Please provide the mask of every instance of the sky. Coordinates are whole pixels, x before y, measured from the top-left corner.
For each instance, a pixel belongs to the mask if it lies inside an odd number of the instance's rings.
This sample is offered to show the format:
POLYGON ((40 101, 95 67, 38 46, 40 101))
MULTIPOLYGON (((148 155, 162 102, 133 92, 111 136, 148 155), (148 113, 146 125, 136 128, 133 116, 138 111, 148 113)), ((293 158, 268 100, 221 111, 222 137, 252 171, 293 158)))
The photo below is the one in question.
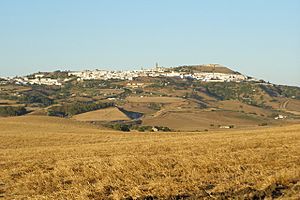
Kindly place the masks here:
POLYGON ((0 77, 7 76, 24 75, 39 71, 98 69, 122 70, 148 68, 153 67, 157 61, 162 66, 169 67, 182 65, 218 63, 245 74, 276 83, 300 86, 300 0, 294 0, 191 0, 46 0, 0 0, 0 77))

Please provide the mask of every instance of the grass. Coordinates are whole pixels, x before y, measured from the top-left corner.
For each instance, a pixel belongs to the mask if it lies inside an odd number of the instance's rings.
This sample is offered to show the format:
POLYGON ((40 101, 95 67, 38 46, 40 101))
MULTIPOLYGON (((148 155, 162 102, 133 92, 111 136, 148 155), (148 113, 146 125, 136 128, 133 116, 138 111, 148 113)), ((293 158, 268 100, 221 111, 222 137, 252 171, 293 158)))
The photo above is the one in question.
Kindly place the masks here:
POLYGON ((48 117, 34 116, 0 118, 0 135, 1 139, 0 148, 0 195, 5 199, 145 199, 182 199, 186 198, 195 199, 226 199, 230 198, 245 199, 264 198, 299 199, 300 187, 300 125, 296 125, 272 128, 264 128, 249 130, 188 133, 125 133, 100 130, 93 126, 71 120, 48 117))
POLYGON ((287 102, 285 110, 289 112, 293 112, 298 115, 300 115, 300 100, 293 99, 288 101, 287 102))
POLYGON ((111 107, 109 108, 101 109, 84 113, 73 116, 73 119, 75 119, 79 121, 110 121, 125 120, 129 120, 130 118, 128 117, 121 111, 117 108, 115 107, 111 107))
POLYGON ((237 111, 241 112, 242 111, 245 113, 256 113, 257 115, 264 116, 268 116, 272 114, 272 112, 273 111, 269 110, 254 106, 243 103, 236 100, 228 100, 224 101, 220 101, 218 107, 223 109, 226 110, 237 111))
POLYGON ((174 97, 129 97, 126 99, 130 102, 139 103, 146 103, 144 102, 149 103, 149 102, 156 103, 175 103, 184 101, 185 100, 180 98, 174 97))
POLYGON ((209 111, 199 110, 193 110, 189 109, 189 110, 180 109, 177 111, 159 111, 157 115, 153 117, 151 116, 147 118, 143 119, 143 124, 146 125, 152 125, 152 126, 156 125, 165 126, 169 127, 174 130, 187 131, 192 131, 216 128, 220 125, 235 125, 235 127, 240 128, 248 127, 252 126, 253 127, 257 126, 261 122, 263 118, 259 116, 252 116, 248 114, 241 113, 234 111, 228 111, 218 110, 213 112, 209 111), (213 124, 216 126, 212 127, 209 125, 213 124))

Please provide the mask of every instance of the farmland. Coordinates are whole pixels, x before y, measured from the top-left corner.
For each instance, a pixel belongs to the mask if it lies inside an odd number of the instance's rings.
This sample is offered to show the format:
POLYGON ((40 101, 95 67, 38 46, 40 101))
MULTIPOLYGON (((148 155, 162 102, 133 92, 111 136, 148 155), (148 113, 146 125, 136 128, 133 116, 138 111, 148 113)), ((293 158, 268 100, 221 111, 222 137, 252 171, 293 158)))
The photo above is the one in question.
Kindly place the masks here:
POLYGON ((75 119, 79 121, 110 121, 125 120, 129 120, 129 118, 122 112, 119 109, 115 108, 105 108, 107 109, 102 109, 94 111, 84 113, 77 115, 76 115, 72 118, 75 119))
POLYGON ((146 125, 157 125, 166 126, 171 128, 175 130, 187 131, 204 130, 203 127, 207 127, 211 129, 217 128, 223 125, 232 125, 236 127, 248 127, 255 126, 264 120, 258 116, 249 116, 242 113, 227 111, 203 111, 205 110, 199 111, 178 111, 170 111, 162 112, 158 115, 154 117, 145 118, 143 122, 146 125))
POLYGON ((167 199, 225 199, 229 198, 246 199, 263 198, 299 199, 300 187, 300 125, 277 126, 265 128, 257 127, 250 130, 211 131, 205 132, 149 133, 140 133, 136 132, 126 133, 107 130, 88 124, 70 119, 42 116, 27 115, 19 117, 0 118, 0 135, 1 139, 0 148, 0 196, 4 199, 167 199))
POLYGON ((143 103, 147 102, 158 103, 173 103, 180 102, 184 101, 180 98, 172 97, 130 97, 126 99, 130 102, 138 103, 136 102, 143 103))
MULTIPOLYGON (((273 84, 262 81, 228 81, 220 82, 200 80, 196 78, 173 76, 178 73, 195 73, 200 76, 204 73, 210 73, 215 70, 213 65, 197 66, 183 66, 176 68, 163 68, 167 73, 171 73, 172 76, 161 76, 159 71, 144 70, 145 74, 153 72, 155 76, 149 75, 140 75, 131 79, 96 79, 82 79, 71 76, 62 85, 28 84, 23 85, 12 81, 5 84, 0 85, 0 116, 4 117, 26 115, 52 116, 75 119, 80 121, 103 125, 109 128, 127 131, 146 130, 160 131, 163 126, 164 130, 181 131, 193 131, 216 130, 222 127, 230 127, 236 129, 250 127, 295 124, 300 123, 300 88, 273 84)), ((27 79, 35 76, 56 77, 64 77, 69 76, 67 71, 56 71, 28 75, 27 79)), ((216 73, 222 72, 225 77, 229 74, 233 77, 240 74, 228 68, 219 66, 216 73)), ((86 73, 103 73, 97 70, 86 73)), ((118 74, 122 72, 110 72, 118 74)))

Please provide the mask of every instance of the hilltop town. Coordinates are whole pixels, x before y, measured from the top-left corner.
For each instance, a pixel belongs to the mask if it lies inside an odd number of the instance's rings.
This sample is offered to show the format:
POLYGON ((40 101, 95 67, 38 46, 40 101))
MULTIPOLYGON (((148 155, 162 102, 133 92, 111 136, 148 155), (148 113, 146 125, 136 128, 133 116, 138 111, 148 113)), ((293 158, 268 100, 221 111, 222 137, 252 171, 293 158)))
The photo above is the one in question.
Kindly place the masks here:
POLYGON ((206 82, 231 82, 254 81, 259 81, 253 78, 230 70, 223 71, 221 70, 227 68, 217 64, 212 64, 192 66, 185 66, 168 68, 160 67, 156 63, 156 67, 149 69, 133 70, 129 71, 101 70, 97 69, 95 70, 73 71, 60 71, 59 70, 60 74, 64 74, 64 76, 53 76, 54 72, 41 72, 30 75, 19 77, 7 78, 3 78, 0 81, 0 85, 8 82, 13 82, 17 84, 26 85, 31 85, 35 84, 42 85, 53 85, 60 86, 69 81, 74 79, 78 81, 91 80, 110 80, 112 79, 127 80, 131 81, 139 77, 175 77, 183 79, 192 79, 201 81, 206 82), (195 70, 185 70, 190 67, 206 68, 207 70, 203 71, 195 70))
POLYGON ((173 67, 169 68, 161 67, 157 64, 154 68, 128 71, 93 70, 75 71, 40 72, 20 77, 9 78, 0 80, 0 116, 33 115, 44 115, 76 119, 80 121, 95 122, 119 130, 152 130, 156 131, 163 130, 186 130, 190 131, 223 128, 234 128, 270 124, 277 124, 281 121, 293 123, 299 119, 300 95, 300 88, 273 84, 247 76, 223 66, 214 64, 173 67))
POLYGON ((197 65, 170 68, 156 67, 152 69, 129 71, 118 71, 96 70, 40 72, 21 77, 0 79, 0 133, 2 148, 2 165, 5 169, 0 171, 0 196, 9 199, 15 199, 15 194, 20 194, 20 198, 31 196, 37 199, 61 199, 75 198, 84 199, 213 199, 227 199, 231 196, 241 199, 261 199, 279 194, 286 194, 290 197, 299 194, 299 184, 294 177, 299 172, 300 88, 273 84, 251 78, 221 65, 197 65), (232 190, 235 186, 245 184, 245 189, 232 190), (265 188, 261 189, 261 184, 258 180, 267 180, 265 188), (231 182, 229 177, 236 177, 231 182), (252 181, 250 189, 248 180, 252 181), (147 184, 138 187, 142 182, 147 184), (270 179, 269 174, 275 175, 270 179))

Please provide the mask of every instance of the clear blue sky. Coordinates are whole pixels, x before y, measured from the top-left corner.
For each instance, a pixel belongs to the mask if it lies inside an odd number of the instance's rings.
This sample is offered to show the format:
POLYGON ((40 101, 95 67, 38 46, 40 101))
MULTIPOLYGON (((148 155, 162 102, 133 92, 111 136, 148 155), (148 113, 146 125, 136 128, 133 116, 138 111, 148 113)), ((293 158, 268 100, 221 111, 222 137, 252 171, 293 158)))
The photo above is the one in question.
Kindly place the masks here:
POLYGON ((230 67, 243 73, 277 83, 295 85, 300 86, 300 0, 182 0, 50 0, 46 1, 38 0, 0 0, 0 76, 7 76, 28 74, 34 72, 61 69, 71 69, 75 70, 99 68, 108 69, 137 69, 154 66, 154 62, 158 62, 163 66, 176 66, 186 64, 219 63, 230 67))

